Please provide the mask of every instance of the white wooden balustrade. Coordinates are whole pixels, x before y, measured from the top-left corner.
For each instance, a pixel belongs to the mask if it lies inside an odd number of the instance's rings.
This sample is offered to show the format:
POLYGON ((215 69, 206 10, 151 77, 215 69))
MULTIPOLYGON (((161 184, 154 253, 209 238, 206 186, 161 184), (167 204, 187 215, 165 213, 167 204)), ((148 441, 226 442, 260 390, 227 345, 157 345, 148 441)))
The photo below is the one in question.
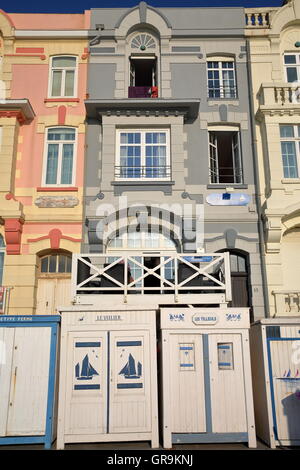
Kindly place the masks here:
POLYGON ((74 254, 72 264, 72 296, 74 304, 97 305, 127 304, 132 305, 153 305, 181 303, 188 304, 227 304, 231 299, 231 286, 229 253, 198 254, 161 252, 157 253, 114 253, 108 254, 74 254))
POLYGON ((277 290, 272 292, 275 297, 275 315, 282 316, 282 315, 291 316, 300 316, 300 291, 277 290))

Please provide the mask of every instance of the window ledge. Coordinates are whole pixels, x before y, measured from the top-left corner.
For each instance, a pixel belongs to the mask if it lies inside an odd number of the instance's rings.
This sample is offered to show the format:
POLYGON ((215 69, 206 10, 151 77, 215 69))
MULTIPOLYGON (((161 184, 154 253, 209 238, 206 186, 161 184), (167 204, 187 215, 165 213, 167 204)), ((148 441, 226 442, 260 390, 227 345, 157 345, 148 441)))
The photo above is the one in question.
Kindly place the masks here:
POLYGON ((46 98, 44 99, 44 103, 53 102, 74 102, 79 103, 80 101, 80 99, 78 98, 56 97, 58 98, 46 98))
POLYGON ((78 192, 78 187, 64 187, 58 186, 60 187, 37 187, 36 190, 38 192, 78 192))
POLYGON ((300 178, 285 178, 281 180, 282 184, 300 184, 300 178))
POLYGON ((164 180, 160 181, 161 180, 149 181, 119 181, 112 181, 111 183, 114 188, 114 194, 120 196, 125 191, 149 191, 147 190, 156 191, 160 191, 167 195, 172 195, 172 186, 176 183, 170 180, 168 181, 164 180))
POLYGON ((207 189, 225 189, 229 188, 238 189, 248 189, 248 184, 226 184, 220 183, 222 184, 209 184, 207 185, 207 189))

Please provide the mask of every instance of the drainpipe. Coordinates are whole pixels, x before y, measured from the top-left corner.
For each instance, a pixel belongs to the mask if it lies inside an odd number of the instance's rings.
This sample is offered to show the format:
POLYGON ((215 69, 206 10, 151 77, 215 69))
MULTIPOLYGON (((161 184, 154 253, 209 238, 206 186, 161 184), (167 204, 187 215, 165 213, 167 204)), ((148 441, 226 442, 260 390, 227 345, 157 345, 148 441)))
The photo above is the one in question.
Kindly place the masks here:
POLYGON ((260 188, 259 181, 258 158, 257 147, 257 138, 255 125, 254 104, 252 97, 254 96, 253 92, 252 77, 251 68, 250 45, 249 39, 246 39, 247 53, 247 69, 248 75, 250 110, 250 120, 251 124, 250 126, 251 132, 252 150, 254 158, 253 164, 255 184, 257 189, 256 192, 256 202, 258 217, 259 244, 260 248, 261 264, 261 269, 263 285, 263 294, 265 307, 267 314, 265 317, 269 317, 270 315, 269 299, 267 287, 267 279, 264 254, 263 250, 265 245, 264 238, 264 233, 262 217, 262 212, 260 203, 259 192, 260 188))

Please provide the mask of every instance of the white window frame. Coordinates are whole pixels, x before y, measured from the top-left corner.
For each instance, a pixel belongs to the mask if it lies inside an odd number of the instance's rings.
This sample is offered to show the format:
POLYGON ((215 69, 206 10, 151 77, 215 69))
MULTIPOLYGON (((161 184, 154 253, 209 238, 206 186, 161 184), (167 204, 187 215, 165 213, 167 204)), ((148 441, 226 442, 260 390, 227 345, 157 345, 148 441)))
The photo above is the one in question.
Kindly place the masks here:
POLYGON ((293 127, 294 136, 292 137, 281 137, 280 133, 280 129, 279 128, 280 142, 281 163, 282 165, 283 179, 288 180, 299 180, 300 170, 300 125, 298 124, 280 124, 279 127, 293 127), (281 142, 293 142, 295 143, 296 153, 297 175, 298 176, 294 177, 284 176, 284 171, 283 158, 281 142), (299 128, 299 133, 298 130, 298 126, 299 128))
POLYGON ((283 56, 284 71, 285 77, 285 81, 288 83, 299 83, 300 81, 300 53, 298 52, 285 52, 283 56), (287 69, 289 67, 291 67, 296 68, 297 74, 297 80, 293 82, 288 82, 287 69), (289 56, 287 55, 291 55, 296 57, 296 63, 294 64, 285 64, 284 60, 285 56, 289 56))
POLYGON ((238 127, 222 126, 217 127, 208 127, 208 142, 209 174, 209 184, 216 184, 225 185, 229 186, 233 184, 237 185, 241 185, 244 183, 244 179, 242 159, 241 139, 240 128, 238 127), (231 132, 233 136, 236 135, 236 143, 234 143, 234 139, 232 139, 232 167, 234 179, 236 180, 236 164, 235 153, 236 147, 238 150, 238 156, 240 171, 240 181, 233 181, 219 182, 220 177, 219 170, 218 150, 217 143, 211 141, 211 135, 222 131, 225 132, 231 132), (211 154, 214 150, 216 158, 217 181, 212 181, 212 175, 211 154))
POLYGON ((5 259, 6 249, 4 238, 4 237, 1 233, 0 238, 1 236, 0 251, 0 255, 2 258, 2 268, 0 271, 0 286, 4 285, 3 284, 4 268, 5 259))
POLYGON ((78 78, 78 57, 74 55, 66 54, 62 54, 60 55, 51 56, 50 63, 49 79, 48 86, 48 98, 52 99, 59 98, 77 98, 78 78), (70 70, 74 70, 74 78, 73 95, 64 95, 65 85, 66 71, 70 70), (53 77, 53 71, 59 71, 62 71, 61 89, 59 95, 52 95, 53 77), (53 60, 57 58, 62 58, 60 57, 75 58, 75 67, 53 67, 53 60))
POLYGON ((217 100, 219 99, 223 100, 230 99, 237 99, 237 89, 236 70, 236 66, 235 59, 231 57, 215 57, 207 57, 206 65, 207 71, 207 93, 208 99, 213 99, 217 100), (231 62, 233 65, 233 69, 234 91, 234 96, 224 96, 224 88, 223 71, 232 69, 226 69, 221 65, 225 62, 231 62), (208 87, 209 80, 208 73, 213 70, 219 72, 220 92, 220 97, 213 97, 209 96, 209 85, 208 87), (208 62, 218 62, 218 69, 208 69, 208 62))
POLYGON ((43 160, 42 183, 42 187, 71 187, 75 185, 76 178, 77 158, 78 131, 78 129, 74 127, 70 126, 61 126, 58 125, 45 128, 45 136, 44 153, 43 160), (59 175, 61 179, 62 161, 62 152, 63 144, 68 144, 73 143, 73 154, 72 177, 72 182, 68 184, 54 183, 46 183, 47 170, 48 158, 48 145, 55 143, 59 145, 58 159, 57 180, 59 175), (59 129, 57 128, 73 129, 75 132, 75 137, 74 141, 66 140, 61 140, 57 141, 53 140, 48 140, 48 130, 59 129))
POLYGON ((145 160, 146 162, 145 147, 146 149, 145 138, 146 133, 166 133, 166 168, 170 168, 169 172, 170 176, 164 177, 158 177, 148 178, 141 176, 142 177, 135 176, 131 177, 127 177, 115 176, 116 181, 169 181, 171 178, 170 151, 170 129, 164 128, 156 129, 158 128, 136 129, 117 129, 116 136, 116 167, 121 167, 121 162, 120 151, 121 143, 120 139, 121 133, 141 133, 141 163, 140 167, 146 167, 145 160))

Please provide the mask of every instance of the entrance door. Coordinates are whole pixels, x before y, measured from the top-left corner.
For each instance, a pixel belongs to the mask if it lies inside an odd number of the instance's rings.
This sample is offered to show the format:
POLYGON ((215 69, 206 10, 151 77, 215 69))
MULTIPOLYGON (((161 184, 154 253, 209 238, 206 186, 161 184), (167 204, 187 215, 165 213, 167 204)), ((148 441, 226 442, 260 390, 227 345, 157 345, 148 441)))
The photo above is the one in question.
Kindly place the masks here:
POLYGON ((151 430, 150 379, 149 369, 150 365, 149 334, 144 331, 139 332, 119 331, 105 332, 101 331, 89 331, 81 333, 71 333, 69 337, 67 363, 67 384, 65 418, 66 425, 65 434, 91 435, 113 433, 147 432, 151 430))
POLYGON ((203 344, 202 335, 186 334, 172 334, 170 337, 169 361, 170 367, 170 388, 171 394, 170 398, 171 406, 170 414, 172 418, 172 423, 171 428, 173 433, 201 433, 206 432, 205 394, 204 379, 203 344))
POLYGON ((248 276, 246 258, 240 254, 231 253, 230 256, 231 276, 232 288, 232 301, 230 304, 231 307, 250 307, 249 299, 249 295, 248 276))
POLYGON ((40 265, 38 281, 36 314, 41 315, 51 315, 57 313, 57 307, 63 306, 67 306, 71 304, 71 256, 63 253, 54 253, 40 259, 40 265))
POLYGON ((0 338, 5 346, 5 363, 0 365, 0 387, 1 391, 0 410, 0 435, 5 437, 12 436, 45 435, 46 419, 48 388, 51 328, 40 327, 26 328, 19 327, 17 328, 0 328, 0 338))
POLYGON ((295 358, 300 346, 300 339, 268 339, 268 345, 271 375, 271 391, 273 407, 273 417, 277 438, 280 442, 289 441, 300 441, 300 367, 295 358))
POLYGON ((242 355, 242 343, 240 334, 201 334, 170 334, 169 362, 170 366, 170 414, 172 421, 172 433, 194 433, 199 434, 199 443, 202 438, 208 442, 217 433, 224 434, 224 442, 236 441, 247 441, 247 420, 245 398, 244 377, 242 355))
POLYGON ((210 385, 211 417, 211 431, 214 433, 247 433, 247 419, 245 399, 242 341, 241 335, 237 334, 213 334, 208 336, 209 340, 210 385))

